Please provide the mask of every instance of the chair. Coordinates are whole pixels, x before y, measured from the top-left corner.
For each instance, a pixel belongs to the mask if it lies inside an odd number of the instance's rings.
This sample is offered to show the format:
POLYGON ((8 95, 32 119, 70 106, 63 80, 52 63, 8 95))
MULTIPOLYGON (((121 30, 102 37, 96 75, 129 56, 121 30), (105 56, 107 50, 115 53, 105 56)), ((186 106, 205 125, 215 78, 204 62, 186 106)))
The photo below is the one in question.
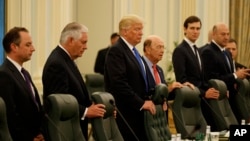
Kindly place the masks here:
POLYGON ((12 141, 12 140, 8 127, 7 121, 6 108, 4 100, 0 97, 0 141, 12 141))
POLYGON ((104 88, 105 90, 104 85, 104 76, 100 74, 86 74, 85 76, 86 86, 88 90, 90 95, 95 92, 99 91, 101 92, 105 91, 104 88))
POLYGON ((213 79, 209 80, 209 82, 210 87, 212 87, 219 91, 220 95, 218 100, 212 100, 212 99, 204 101, 208 104, 208 105, 210 108, 211 116, 213 119, 215 123, 217 131, 228 130, 231 124, 238 124, 237 120, 235 117, 234 113, 233 113, 227 97, 227 88, 226 84, 222 81, 217 79, 213 79))
POLYGON ((144 123, 145 127, 146 135, 149 141, 165 141, 171 139, 171 134, 169 129, 166 115, 166 111, 163 110, 162 105, 165 100, 166 102, 166 100, 168 96, 168 90, 166 85, 164 84, 160 84, 155 87, 155 93, 152 97, 152 101, 153 101, 156 107, 156 113, 157 114, 153 115, 148 111, 144 111, 144 123))
POLYGON ((85 141, 85 139, 82 133, 80 125, 80 120, 78 103, 74 96, 73 96, 69 94, 52 94, 47 97, 44 107, 45 106, 47 110, 47 114, 46 116, 48 120, 47 122, 48 138, 51 141, 85 141))
POLYGON ((123 138, 120 132, 116 123, 116 119, 114 117, 114 112, 115 106, 114 108, 115 101, 113 97, 110 93, 104 92, 95 92, 91 95, 93 101, 98 104, 100 103, 105 105, 105 108, 106 112, 103 118, 102 117, 98 118, 92 118, 91 121, 93 131, 93 135, 96 141, 123 141, 123 138))
POLYGON ((199 90, 196 86, 194 90, 187 86, 184 86, 184 87, 176 89, 175 92, 175 98, 172 106, 173 112, 173 116, 177 132, 181 134, 181 138, 184 139, 193 139, 201 133, 205 134, 207 124, 205 118, 204 118, 201 110, 200 101, 200 96, 199 98, 200 92, 199 90))
MULTIPOLYGON (((250 88, 249 81, 246 79, 239 79, 235 80, 237 81, 237 92, 238 92, 235 96, 236 103, 236 107, 239 112, 239 116, 241 117, 240 121, 242 119, 244 119, 248 122, 250 122, 249 120, 250 118, 250 88)), ((239 119, 238 121, 239 123, 239 119)))

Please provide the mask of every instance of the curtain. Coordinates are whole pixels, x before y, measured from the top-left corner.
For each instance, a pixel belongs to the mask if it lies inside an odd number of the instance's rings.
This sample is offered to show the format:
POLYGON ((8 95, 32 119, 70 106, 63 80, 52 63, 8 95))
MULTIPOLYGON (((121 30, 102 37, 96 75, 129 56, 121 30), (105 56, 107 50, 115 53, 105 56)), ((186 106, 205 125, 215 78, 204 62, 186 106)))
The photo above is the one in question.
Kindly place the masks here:
POLYGON ((232 39, 233 37, 237 42, 237 46, 238 50, 237 61, 238 62, 250 68, 250 23, 250 17, 249 19, 250 13, 250 0, 230 0, 229 25, 232 39))

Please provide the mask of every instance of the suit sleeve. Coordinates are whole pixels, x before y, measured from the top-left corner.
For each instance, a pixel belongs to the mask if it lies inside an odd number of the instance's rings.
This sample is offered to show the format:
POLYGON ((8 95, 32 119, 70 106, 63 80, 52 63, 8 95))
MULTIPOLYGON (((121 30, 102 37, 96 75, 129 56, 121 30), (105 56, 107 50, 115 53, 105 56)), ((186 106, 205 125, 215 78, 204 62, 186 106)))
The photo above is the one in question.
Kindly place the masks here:
POLYGON ((180 49, 182 48, 178 47, 174 50, 172 58, 174 70, 176 78, 176 82, 177 81, 181 83, 183 83, 187 81, 186 66, 186 61, 185 56, 186 56, 184 51, 180 49))

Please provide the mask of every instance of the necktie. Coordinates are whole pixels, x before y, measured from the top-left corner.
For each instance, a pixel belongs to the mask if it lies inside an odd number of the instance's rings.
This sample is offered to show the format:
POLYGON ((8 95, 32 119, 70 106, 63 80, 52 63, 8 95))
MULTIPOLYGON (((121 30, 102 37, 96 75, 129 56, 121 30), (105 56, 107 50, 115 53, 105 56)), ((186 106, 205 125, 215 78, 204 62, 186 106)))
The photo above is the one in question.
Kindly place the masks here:
POLYGON ((31 84, 33 84, 31 82, 29 73, 23 68, 22 67, 21 71, 25 79, 26 84, 29 90, 33 100, 37 106, 38 106, 37 102, 35 98, 35 96, 33 92, 31 84))
POLYGON ((228 58, 226 54, 225 50, 222 51, 224 56, 227 63, 227 65, 231 72, 231 66, 228 58))
POLYGON ((156 85, 161 83, 161 82, 158 71, 157 70, 155 63, 153 66, 152 66, 155 80, 156 85))
POLYGON ((146 85, 146 91, 149 89, 147 87, 148 87, 147 83, 146 74, 143 63, 142 64, 142 60, 141 57, 139 53, 135 47, 133 47, 133 50, 136 58, 140 66, 142 74, 143 74, 144 80, 146 85))
POLYGON ((196 45, 191 46, 194 48, 194 53, 196 57, 196 59, 199 65, 200 70, 201 68, 201 63, 199 59, 198 53, 198 49, 197 49, 196 45))

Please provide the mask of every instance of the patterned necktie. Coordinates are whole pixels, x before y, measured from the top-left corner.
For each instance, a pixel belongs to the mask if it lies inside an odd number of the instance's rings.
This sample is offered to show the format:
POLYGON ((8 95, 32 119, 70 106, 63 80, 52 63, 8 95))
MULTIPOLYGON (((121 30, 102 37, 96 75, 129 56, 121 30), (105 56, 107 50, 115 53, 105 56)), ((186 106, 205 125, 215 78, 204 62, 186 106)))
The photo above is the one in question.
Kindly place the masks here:
POLYGON ((157 70, 155 63, 153 66, 152 66, 155 80, 156 85, 161 83, 161 82, 158 71, 157 70))
POLYGON ((35 94, 33 93, 32 86, 31 87, 32 83, 31 82, 29 73, 23 68, 22 67, 21 71, 25 79, 26 84, 29 90, 33 100, 37 106, 38 108, 38 104, 35 98, 35 94))
POLYGON ((141 57, 139 53, 135 47, 133 47, 133 50, 136 58, 140 66, 142 74, 143 74, 144 79, 146 86, 146 92, 148 90, 148 86, 146 77, 146 73, 144 67, 144 65, 143 65, 141 57))

